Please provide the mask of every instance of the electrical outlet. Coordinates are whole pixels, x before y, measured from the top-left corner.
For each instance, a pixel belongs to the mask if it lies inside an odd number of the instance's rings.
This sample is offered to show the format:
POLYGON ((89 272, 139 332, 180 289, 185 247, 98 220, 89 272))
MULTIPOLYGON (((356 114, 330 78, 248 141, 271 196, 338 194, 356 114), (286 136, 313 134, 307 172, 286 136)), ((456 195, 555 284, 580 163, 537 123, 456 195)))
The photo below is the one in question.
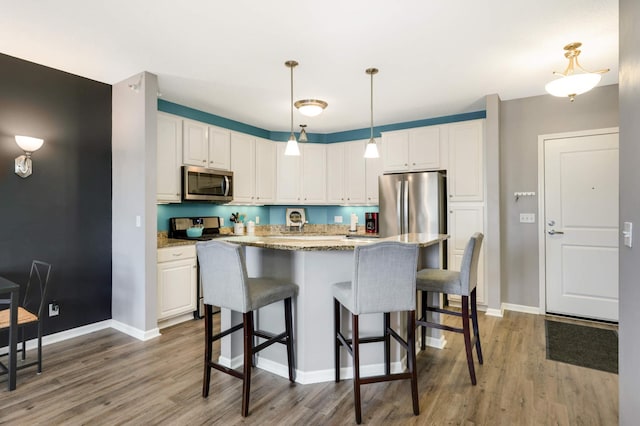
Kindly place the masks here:
POLYGON ((60 308, 58 303, 57 302, 53 302, 49 304, 49 317, 51 317, 59 315, 60 311, 60 308))
POLYGON ((343 217, 341 216, 334 216, 334 223, 343 223, 343 217))
POLYGON ((535 213, 521 213, 520 216, 520 223, 535 223, 535 213))
POLYGON ((259 224, 260 222, 260 218, 261 217, 257 216, 255 218, 255 224, 259 224))

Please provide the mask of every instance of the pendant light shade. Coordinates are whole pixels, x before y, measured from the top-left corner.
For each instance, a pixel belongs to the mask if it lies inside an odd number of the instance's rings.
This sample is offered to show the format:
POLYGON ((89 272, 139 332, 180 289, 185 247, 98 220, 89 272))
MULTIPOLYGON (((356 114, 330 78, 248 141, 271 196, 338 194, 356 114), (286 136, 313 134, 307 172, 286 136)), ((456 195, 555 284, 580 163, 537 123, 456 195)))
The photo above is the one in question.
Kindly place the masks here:
POLYGON ((294 108, 293 99, 293 68, 297 66, 298 62, 294 60, 285 61, 285 65, 290 69, 290 136, 285 149, 284 155, 291 156, 299 156, 300 152, 297 141, 295 135, 293 131, 293 106, 294 108))
POLYGON ((305 124, 300 124, 301 129, 299 135, 299 142, 308 142, 308 138, 305 127, 306 129, 307 125, 305 124))
POLYGON ((569 60, 569 64, 563 73, 553 72, 561 77, 546 84, 545 90, 553 96, 562 97, 568 97, 572 103, 576 96, 586 92, 594 88, 599 82, 601 78, 601 74, 608 72, 610 69, 605 69, 594 72, 588 72, 578 63, 578 57, 581 52, 578 48, 583 44, 579 42, 575 42, 567 45, 563 48, 566 52, 564 56, 569 60), (583 72, 575 74, 576 68, 583 72))
POLYGON ((378 158, 379 154, 377 144, 373 136, 373 76, 378 73, 378 69, 374 68, 369 68, 364 72, 371 76, 371 87, 370 94, 371 92, 370 107, 371 128, 370 136, 370 140, 368 141, 364 155, 365 158, 378 158))

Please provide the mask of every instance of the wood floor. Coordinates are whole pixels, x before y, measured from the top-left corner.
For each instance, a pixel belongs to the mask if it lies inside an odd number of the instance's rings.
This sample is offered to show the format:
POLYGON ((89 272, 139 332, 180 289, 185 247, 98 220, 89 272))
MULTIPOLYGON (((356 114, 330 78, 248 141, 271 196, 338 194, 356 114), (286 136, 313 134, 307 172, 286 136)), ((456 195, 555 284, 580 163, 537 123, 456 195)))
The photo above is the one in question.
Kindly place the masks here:
MULTIPOLYGON (((240 416, 241 380, 213 371, 209 399, 201 398, 203 334, 203 321, 191 321, 164 330, 161 337, 144 343, 114 330, 104 330, 78 338, 44 347, 44 371, 39 377, 33 369, 18 371, 17 391, 6 391, 6 375, 0 378, 0 424, 89 424, 94 425, 133 424, 137 425, 168 424, 182 425, 217 424, 280 424, 329 425, 354 424, 352 381, 306 385, 290 385, 287 380, 255 368, 252 381, 250 415, 247 419, 240 416)), ((461 334, 447 334, 448 345, 444 350, 428 349, 417 357, 421 414, 413 417, 409 382, 394 382, 363 386, 363 424, 440 425, 618 425, 618 375, 551 361, 545 358, 544 316, 506 312, 504 318, 479 316, 485 364, 476 369, 478 386, 470 386, 461 334)))

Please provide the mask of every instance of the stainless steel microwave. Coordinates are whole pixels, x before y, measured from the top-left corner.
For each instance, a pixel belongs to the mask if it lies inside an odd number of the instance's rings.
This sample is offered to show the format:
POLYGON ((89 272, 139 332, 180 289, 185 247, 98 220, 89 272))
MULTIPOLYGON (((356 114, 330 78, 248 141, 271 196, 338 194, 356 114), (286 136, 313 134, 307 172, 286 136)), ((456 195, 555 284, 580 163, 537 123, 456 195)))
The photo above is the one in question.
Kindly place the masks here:
POLYGON ((182 166, 182 201, 195 201, 225 203, 233 201, 233 171, 211 169, 193 166, 182 166))

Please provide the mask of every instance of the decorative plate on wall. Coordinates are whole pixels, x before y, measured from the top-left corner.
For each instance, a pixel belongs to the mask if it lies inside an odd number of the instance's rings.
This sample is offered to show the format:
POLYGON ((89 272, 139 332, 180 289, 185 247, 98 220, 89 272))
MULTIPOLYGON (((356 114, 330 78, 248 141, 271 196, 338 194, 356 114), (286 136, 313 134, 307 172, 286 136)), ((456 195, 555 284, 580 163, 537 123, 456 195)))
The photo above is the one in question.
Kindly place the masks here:
POLYGON ((286 208, 286 226, 294 226, 298 227, 302 224, 306 223, 306 214, 304 208, 286 208))

